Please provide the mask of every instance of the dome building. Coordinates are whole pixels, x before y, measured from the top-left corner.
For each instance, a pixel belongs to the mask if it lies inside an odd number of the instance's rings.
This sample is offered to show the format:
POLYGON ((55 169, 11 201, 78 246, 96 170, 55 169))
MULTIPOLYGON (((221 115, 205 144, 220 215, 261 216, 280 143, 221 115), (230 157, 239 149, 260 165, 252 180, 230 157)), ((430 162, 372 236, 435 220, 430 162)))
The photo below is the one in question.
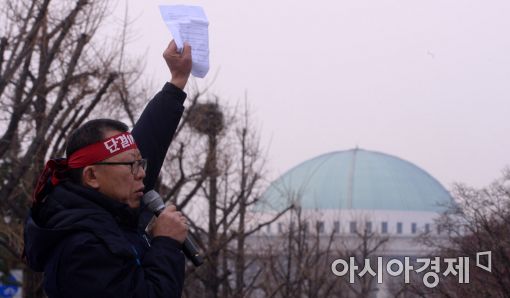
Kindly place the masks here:
MULTIPOLYGON (((303 162, 288 171, 272 183, 265 192, 261 204, 255 209, 262 214, 262 219, 268 218, 292 204, 300 208, 315 232, 327 235, 334 233, 344 237, 364 231, 390 237, 392 241, 388 243, 382 253, 388 256, 422 255, 427 253, 427 248, 419 245, 412 240, 421 233, 433 233, 440 236, 441 232, 434 224, 434 219, 454 202, 447 190, 432 176, 416 165, 392 155, 356 148, 350 150, 327 153, 303 162)), ((284 232, 290 221, 289 216, 283 216, 260 232, 268 236, 275 235, 284 232)))
MULTIPOLYGON (((276 275, 270 275, 264 279, 264 284, 285 283, 274 279, 280 276, 298 276, 303 267, 310 268, 309 276, 328 277, 317 281, 316 287, 338 287, 337 279, 347 280, 353 285, 339 289, 343 297, 392 297, 399 292, 405 281, 402 276, 381 273, 384 282, 373 275, 360 278, 368 260, 374 271, 375 266, 388 272, 395 260, 409 264, 416 266, 416 257, 429 257, 434 249, 416 240, 417 236, 426 233, 439 242, 447 239, 445 234, 434 225, 436 218, 454 204, 449 193, 435 178, 419 167, 398 157, 378 152, 356 148, 350 150, 327 153, 303 162, 286 172, 269 186, 251 214, 255 225, 266 224, 259 232, 248 240, 254 256, 269 247, 269 254, 262 254, 260 267, 269 267, 278 262, 280 268, 288 268, 276 275), (314 253, 318 255, 317 263, 302 263, 302 259, 291 260, 297 249, 290 246, 303 240, 312 241, 308 247, 314 247, 314 253), (350 264, 336 267, 335 263, 339 258, 350 264), (275 220, 276 216, 293 205, 292 212, 286 212, 275 220), (354 274, 346 269, 354 264, 358 271, 354 274), (268 266, 263 259, 271 259, 268 266), (289 269, 292 262, 297 266, 289 269), (356 263, 350 263, 353 256, 356 263), (333 268, 338 271, 334 275, 333 268)), ((311 285, 314 281, 303 279, 299 283, 311 285)), ((313 294, 319 297, 323 293, 318 290, 313 294)))

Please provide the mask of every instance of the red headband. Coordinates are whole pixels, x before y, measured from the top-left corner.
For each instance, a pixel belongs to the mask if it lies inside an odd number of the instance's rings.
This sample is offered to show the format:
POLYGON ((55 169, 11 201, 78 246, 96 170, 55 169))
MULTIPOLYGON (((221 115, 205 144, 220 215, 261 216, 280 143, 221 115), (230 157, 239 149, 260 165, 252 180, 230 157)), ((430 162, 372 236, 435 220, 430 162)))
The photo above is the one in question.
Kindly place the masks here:
POLYGON ((111 137, 94 144, 89 145, 74 152, 68 159, 67 168, 72 169, 85 167, 106 159, 128 150, 137 148, 133 137, 128 131, 111 137))
POLYGON ((69 169, 73 169, 82 168, 86 166, 91 165, 131 149, 136 149, 137 146, 132 135, 128 132, 124 132, 79 149, 69 156, 68 159, 54 159, 50 160, 46 163, 45 168, 39 177, 33 196, 33 204, 37 203, 44 199, 45 195, 45 187, 49 178, 53 187, 56 186, 62 178, 61 173, 69 169))

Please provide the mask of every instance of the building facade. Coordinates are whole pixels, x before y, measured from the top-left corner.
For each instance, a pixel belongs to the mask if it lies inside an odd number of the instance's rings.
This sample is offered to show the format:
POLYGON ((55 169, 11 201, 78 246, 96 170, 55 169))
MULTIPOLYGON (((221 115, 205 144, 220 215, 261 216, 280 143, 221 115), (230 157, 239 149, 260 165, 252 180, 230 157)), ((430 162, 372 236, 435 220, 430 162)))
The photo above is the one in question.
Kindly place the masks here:
MULTIPOLYGON (((415 258, 432 254, 431 248, 416 239, 419 235, 427 234, 442 242, 444 232, 435 223, 436 218, 454 204, 451 195, 435 178, 419 167, 398 157, 378 152, 356 148, 351 150, 332 152, 307 160, 288 171, 272 183, 265 192, 261 201, 252 214, 256 223, 264 223, 270 221, 279 212, 290 206, 299 211, 299 225, 308 232, 324 239, 324 245, 330 245, 325 239, 333 239, 333 247, 338 251, 354 250, 360 247, 360 238, 372 237, 371 241, 384 243, 370 257, 383 256, 385 265, 392 259, 415 258)), ((289 212, 267 225, 251 240, 254 248, 261 243, 278 243, 296 224, 297 217, 296 212, 289 212)), ((368 297, 387 297, 391 295, 385 285, 374 285, 374 289, 368 297)))

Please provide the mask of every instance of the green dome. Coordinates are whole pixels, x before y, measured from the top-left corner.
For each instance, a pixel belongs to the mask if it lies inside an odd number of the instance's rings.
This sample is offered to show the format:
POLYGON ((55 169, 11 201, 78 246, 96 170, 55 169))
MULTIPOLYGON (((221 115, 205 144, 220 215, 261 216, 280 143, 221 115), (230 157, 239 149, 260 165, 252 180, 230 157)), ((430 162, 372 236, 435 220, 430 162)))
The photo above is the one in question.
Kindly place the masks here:
POLYGON ((351 209, 420 211, 441 212, 452 203, 452 198, 444 187, 434 178, 422 169, 411 163, 394 156, 355 148, 351 150, 334 152, 322 155, 306 161, 293 168, 272 183, 263 196, 262 209, 280 210, 286 206, 292 201, 306 209, 351 209))

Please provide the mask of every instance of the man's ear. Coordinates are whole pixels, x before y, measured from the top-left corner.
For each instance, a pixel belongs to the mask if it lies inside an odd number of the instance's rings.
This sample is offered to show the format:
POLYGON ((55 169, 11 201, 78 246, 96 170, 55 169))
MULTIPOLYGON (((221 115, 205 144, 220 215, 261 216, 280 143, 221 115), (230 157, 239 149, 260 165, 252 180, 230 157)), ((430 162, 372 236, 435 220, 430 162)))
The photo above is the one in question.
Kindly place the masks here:
POLYGON ((98 189, 100 185, 98 179, 97 180, 96 170, 94 166, 87 166, 83 168, 82 177, 82 181, 85 186, 88 186, 95 189, 98 189))

